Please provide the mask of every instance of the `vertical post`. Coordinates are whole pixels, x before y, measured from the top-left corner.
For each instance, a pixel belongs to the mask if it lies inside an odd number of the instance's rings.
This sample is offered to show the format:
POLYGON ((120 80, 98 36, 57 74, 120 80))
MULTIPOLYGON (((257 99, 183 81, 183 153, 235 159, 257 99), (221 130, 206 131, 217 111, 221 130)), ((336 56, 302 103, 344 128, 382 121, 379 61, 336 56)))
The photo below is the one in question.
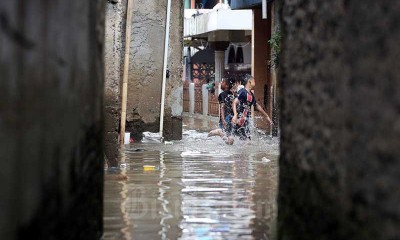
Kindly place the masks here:
MULTIPOLYGON (((279 124, 278 113, 277 92, 278 82, 277 75, 278 77, 277 70, 277 66, 274 66, 271 70, 271 76, 273 91, 273 97, 272 118, 271 118, 273 122, 272 131, 272 136, 277 136, 278 134, 278 126, 279 124)), ((271 13, 271 31, 273 32, 276 30, 279 23, 277 22, 276 21, 276 14, 275 16, 276 7, 275 2, 272 2, 271 13)), ((271 60, 272 58, 272 50, 271 52, 271 60)))
POLYGON ((204 116, 207 116, 208 114, 208 93, 207 84, 203 84, 202 87, 202 103, 203 107, 202 112, 204 116))
POLYGON ((188 78, 189 82, 192 82, 192 67, 191 56, 192 58, 191 53, 192 55, 191 50, 191 46, 188 46, 188 72, 187 70, 188 78))
POLYGON ((126 117, 127 100, 128 80, 129 65, 130 47, 131 30, 132 12, 132 1, 134 0, 128 0, 127 7, 126 29, 126 34, 124 62, 123 82, 122 89, 121 119, 120 126, 120 144, 124 144, 125 133, 126 117))
MULTIPOLYGON (((251 46, 251 74, 254 78, 255 76, 255 10, 252 10, 252 29, 251 46)), ((251 122, 254 127, 254 108, 252 105, 251 110, 251 122)))
POLYGON ((191 82, 189 84, 189 112, 190 114, 194 114, 195 104, 195 83, 191 82))
POLYGON ((225 55, 225 51, 215 51, 215 80, 214 78, 215 83, 217 83, 221 82, 225 66, 224 67, 225 55))
POLYGON ((255 62, 255 10, 252 10, 252 22, 251 39, 251 75, 254 76, 255 76, 255 66, 254 68, 255 62))
POLYGON ((268 6, 267 5, 267 0, 262 0, 262 19, 267 19, 268 16, 267 11, 268 6))
POLYGON ((164 115, 165 95, 166 75, 167 65, 168 55, 169 39, 170 21, 171 1, 172 0, 168 0, 167 5, 167 11, 165 31, 164 55, 164 57, 163 76, 162 87, 161 104, 160 121, 160 135, 162 141, 163 139, 163 127, 164 115))

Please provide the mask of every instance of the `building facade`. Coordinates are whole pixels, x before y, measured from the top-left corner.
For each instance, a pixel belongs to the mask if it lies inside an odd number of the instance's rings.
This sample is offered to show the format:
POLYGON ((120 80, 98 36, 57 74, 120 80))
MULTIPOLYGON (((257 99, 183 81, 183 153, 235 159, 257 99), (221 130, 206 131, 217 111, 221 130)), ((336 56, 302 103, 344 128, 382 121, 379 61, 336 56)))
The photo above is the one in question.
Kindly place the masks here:
MULTIPOLYGON (((163 70, 164 39, 166 29, 167 1, 149 0, 138 0, 133 2, 133 10, 129 62, 126 131, 130 133, 134 141, 141 141, 143 131, 159 132, 159 127, 163 70)), ((114 159, 117 153, 121 106, 121 87, 125 49, 125 35, 127 8, 127 0, 108 2, 106 9, 106 31, 105 54, 105 88, 106 126, 105 130, 107 157, 114 159)), ((181 118, 182 110, 182 83, 181 79, 182 63, 182 28, 183 1, 171 1, 171 13, 168 63, 169 75, 166 86, 164 129, 164 138, 171 140, 180 139, 182 130, 181 118)))
MULTIPOLYGON (((256 100, 266 111, 271 117, 277 115, 274 110, 277 104, 277 82, 271 62, 271 48, 268 42, 271 38, 275 25, 275 9, 273 1, 266 1, 263 5, 261 0, 257 1, 214 1, 211 9, 198 9, 211 1, 191 1, 191 5, 184 5, 193 9, 185 9, 185 20, 184 33, 185 43, 188 42, 187 46, 201 50, 210 49, 214 51, 214 68, 210 78, 218 86, 222 76, 231 77, 240 80, 245 73, 249 73, 255 77, 257 83, 255 89, 256 100)), ((218 116, 215 105, 219 105, 216 100, 217 93, 213 92, 198 94, 200 86, 196 86, 199 82, 196 74, 196 62, 190 61, 193 51, 185 54, 190 60, 186 62, 191 66, 186 68, 186 82, 193 82, 195 95, 191 98, 195 101, 194 107, 190 108, 190 94, 184 94, 184 107, 186 111, 218 116), (198 107, 203 101, 199 97, 208 98, 208 106, 198 107)), ((255 123, 257 127, 269 130, 269 128, 263 119, 255 117, 255 123)), ((204 80, 200 84, 209 83, 208 79, 204 80)), ((275 121, 277 127, 278 121, 275 121)))

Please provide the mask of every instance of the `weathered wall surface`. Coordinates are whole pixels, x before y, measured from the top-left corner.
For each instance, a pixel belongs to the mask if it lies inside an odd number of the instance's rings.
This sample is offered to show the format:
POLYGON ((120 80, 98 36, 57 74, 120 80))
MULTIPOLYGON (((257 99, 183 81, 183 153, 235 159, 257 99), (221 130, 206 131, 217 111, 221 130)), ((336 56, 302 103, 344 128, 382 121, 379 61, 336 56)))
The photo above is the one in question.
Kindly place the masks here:
POLYGON ((182 123, 183 101, 183 89, 182 74, 183 68, 182 63, 183 41, 182 37, 183 35, 183 1, 171 1, 171 17, 169 47, 168 67, 170 71, 170 76, 167 80, 164 125, 164 137, 168 140, 180 140, 182 137, 182 123))
POLYGON ((105 126, 104 130, 105 144, 105 154, 108 160, 108 166, 117 166, 117 161, 119 144, 118 142, 120 119, 121 104, 120 100, 121 90, 120 85, 123 72, 124 42, 124 37, 123 32, 125 31, 126 5, 118 3, 107 2, 105 16, 105 51, 104 55, 105 69, 104 107, 105 126))
POLYGON ((282 10, 283 55, 281 68, 282 96, 282 108, 281 121, 282 125, 279 206, 279 227, 280 239, 398 239, 400 235, 400 193, 397 189, 400 184, 400 129, 399 125, 400 87, 399 77, 400 71, 397 59, 400 54, 400 14, 400 3, 391 1, 318 1, 284 0, 282 10))
MULTIPOLYGON (((133 0, 133 7, 132 34, 131 38, 128 89, 127 122, 126 131, 131 132, 133 137, 136 141, 140 140, 143 131, 158 132, 160 112, 164 45, 166 10, 166 1, 150 0, 133 0)), ((170 77, 167 81, 165 116, 165 123, 164 128, 166 132, 165 137, 169 139, 181 139, 182 87, 181 74, 182 44, 183 18, 182 1, 172 1, 169 59, 168 66, 170 70, 170 77), (175 134, 168 136, 168 131, 175 134)), ((120 83, 122 78, 123 58, 125 51, 125 22, 127 1, 123 0, 119 3, 110 5, 107 16, 107 21, 106 33, 107 37, 106 42, 106 56, 110 56, 109 60, 106 59, 106 70, 109 61, 111 65, 106 76, 106 90, 112 94, 106 96, 106 103, 110 108, 110 119, 117 123, 117 129, 111 123, 109 132, 118 131, 119 121, 119 114, 114 114, 120 104, 118 99, 120 88, 116 83, 120 83), (119 81, 113 80, 119 76, 119 81), (118 62, 120 66, 113 64, 118 62)), ((115 141, 116 137, 113 132, 109 140, 115 141)))
POLYGON ((90 0, 86 1, 74 0, 68 1, 54 0, 50 1, 38 0, 31 1, 1 0, 0 5, 0 80, 0 117, 0 239, 99 239, 102 229, 103 141, 102 128, 103 64, 104 8, 103 1, 90 0))

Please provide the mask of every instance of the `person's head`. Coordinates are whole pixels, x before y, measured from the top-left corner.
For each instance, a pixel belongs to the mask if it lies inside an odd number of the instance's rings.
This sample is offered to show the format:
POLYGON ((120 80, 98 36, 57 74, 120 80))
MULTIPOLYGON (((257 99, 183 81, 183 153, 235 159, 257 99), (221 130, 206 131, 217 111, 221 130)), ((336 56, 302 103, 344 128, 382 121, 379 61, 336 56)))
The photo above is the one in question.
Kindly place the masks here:
POLYGON ((229 89, 228 86, 227 79, 226 78, 222 78, 221 83, 221 87, 222 91, 225 91, 229 89))
POLYGON ((245 74, 243 78, 242 83, 244 86, 248 86, 251 90, 255 85, 255 81, 254 77, 249 74, 245 74))
POLYGON ((231 90, 235 85, 235 80, 234 79, 229 77, 230 78, 226 78, 227 87, 229 87, 226 89, 231 90))
POLYGON ((239 92, 243 87, 244 89, 244 86, 242 82, 243 82, 242 79, 242 77, 238 77, 236 80, 236 92, 239 92))

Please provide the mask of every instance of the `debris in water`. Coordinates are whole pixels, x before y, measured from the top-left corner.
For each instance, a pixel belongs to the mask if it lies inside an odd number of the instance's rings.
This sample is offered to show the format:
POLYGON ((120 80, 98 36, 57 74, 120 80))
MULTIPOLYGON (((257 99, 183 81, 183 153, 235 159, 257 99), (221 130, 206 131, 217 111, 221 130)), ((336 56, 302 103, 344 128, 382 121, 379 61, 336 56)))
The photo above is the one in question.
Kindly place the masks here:
POLYGON ((142 135, 143 137, 142 142, 146 143, 147 142, 159 142, 157 143, 161 142, 161 134, 159 133, 143 132, 142 135))
POLYGON ((261 159, 263 163, 267 163, 271 161, 271 160, 265 157, 264 157, 261 159))
POLYGON ((133 151, 137 152, 146 151, 144 149, 134 149, 133 151))
POLYGON ((150 171, 155 170, 155 166, 149 165, 144 165, 143 167, 144 171, 150 171))

